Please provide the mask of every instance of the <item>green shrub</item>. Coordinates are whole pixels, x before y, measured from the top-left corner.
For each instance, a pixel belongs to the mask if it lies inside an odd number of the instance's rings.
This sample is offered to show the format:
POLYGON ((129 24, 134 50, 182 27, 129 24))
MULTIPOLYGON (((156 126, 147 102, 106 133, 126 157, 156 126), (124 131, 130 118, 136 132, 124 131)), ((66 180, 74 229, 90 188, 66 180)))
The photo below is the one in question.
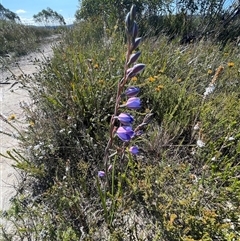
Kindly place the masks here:
POLYGON ((16 56, 20 56, 26 54, 35 49, 36 49, 41 39, 45 37, 52 35, 52 31, 42 28, 40 28, 32 26, 26 26, 22 24, 18 24, 13 22, 7 21, 2 21, 4 20, 0 21, 0 55, 12 53, 15 53, 16 56))
MULTIPOLYGON (((152 111, 155 115, 152 124, 148 126, 141 138, 137 139, 141 152, 139 156, 133 157, 126 152, 126 160, 122 164, 116 156, 113 177, 111 181, 114 190, 102 191, 103 183, 97 177, 97 172, 104 167, 103 157, 108 135, 109 123, 115 102, 116 84, 122 76, 125 57, 124 36, 110 33, 112 43, 106 46, 104 35, 98 35, 101 27, 94 28, 87 21, 66 34, 66 38, 54 51, 54 58, 42 65, 39 73, 32 78, 26 77, 22 80, 28 88, 34 104, 25 108, 26 116, 29 126, 23 134, 24 138, 21 140, 22 150, 26 150, 22 157, 17 151, 10 154, 16 161, 16 166, 27 174, 24 189, 20 189, 12 202, 12 207, 4 216, 16 225, 15 235, 24 238, 30 237, 34 240, 180 240, 188 241, 192 240, 238 240, 239 234, 240 169, 239 164, 239 85, 238 60, 239 48, 232 49, 231 44, 221 51, 219 45, 209 42, 202 42, 185 46, 169 43, 164 36, 155 39, 146 39, 139 48, 143 50, 141 59, 147 66, 143 74, 137 78, 132 78, 129 85, 140 85, 143 105, 136 118, 138 122, 144 115, 152 111), (204 92, 211 82, 215 84, 215 90, 204 97, 204 92), (220 66, 224 67, 221 73, 216 69, 220 66)), ((10 234, 5 233, 5 240, 10 240, 10 234)))

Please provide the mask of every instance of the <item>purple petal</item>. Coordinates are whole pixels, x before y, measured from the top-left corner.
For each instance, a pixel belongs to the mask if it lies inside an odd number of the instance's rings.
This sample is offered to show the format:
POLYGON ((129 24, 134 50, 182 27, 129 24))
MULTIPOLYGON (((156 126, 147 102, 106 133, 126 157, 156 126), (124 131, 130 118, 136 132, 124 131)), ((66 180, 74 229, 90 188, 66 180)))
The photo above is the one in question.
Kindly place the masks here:
POLYGON ((130 88, 129 86, 125 92, 125 95, 128 97, 134 97, 139 93, 140 89, 141 88, 137 87, 131 86, 130 88))
POLYGON ((116 133, 119 138, 123 141, 126 142, 131 140, 131 139, 134 135, 134 131, 133 131, 131 126, 121 126, 117 129, 116 133))
POLYGON ((120 124, 126 125, 130 125, 132 124, 134 120, 133 116, 127 113, 122 113, 118 116, 118 120, 122 123, 120 124))
POLYGON ((125 20, 125 24, 127 29, 129 29, 131 25, 132 20, 131 22, 131 20, 130 13, 127 13, 125 20))
POLYGON ((135 53, 131 55, 127 64, 129 65, 137 61, 138 57, 139 58, 141 54, 140 50, 139 52, 135 53))
POLYGON ((128 78, 131 78, 135 76, 139 73, 145 68, 145 64, 140 63, 133 66, 133 67, 127 70, 127 74, 128 78))
POLYGON ((98 171, 98 177, 104 177, 105 176, 105 172, 103 171, 98 171))
POLYGON ((129 148, 129 150, 133 155, 137 155, 139 152, 139 148, 137 146, 133 146, 129 148))
POLYGON ((135 50, 137 48, 141 41, 141 37, 137 37, 139 38, 136 38, 133 45, 132 50, 135 50))
POLYGON ((137 74, 141 72, 145 67, 145 64, 140 63, 133 66, 133 68, 132 73, 136 75, 137 74))
POLYGON ((131 79, 131 74, 133 70, 133 68, 129 68, 129 70, 128 68, 126 73, 129 79, 130 77, 131 79))
POLYGON ((136 6, 134 5, 133 4, 130 10, 130 17, 132 21, 135 19, 136 15, 136 6))
POLYGON ((109 171, 112 169, 112 165, 111 164, 108 168, 108 172, 109 171))
POLYGON ((138 33, 138 26, 136 22, 134 21, 132 32, 132 37, 135 43, 135 39, 138 33))
POLYGON ((131 109, 137 109, 141 108, 141 102, 140 98, 136 97, 131 97, 131 99, 130 97, 125 105, 126 106, 131 109))

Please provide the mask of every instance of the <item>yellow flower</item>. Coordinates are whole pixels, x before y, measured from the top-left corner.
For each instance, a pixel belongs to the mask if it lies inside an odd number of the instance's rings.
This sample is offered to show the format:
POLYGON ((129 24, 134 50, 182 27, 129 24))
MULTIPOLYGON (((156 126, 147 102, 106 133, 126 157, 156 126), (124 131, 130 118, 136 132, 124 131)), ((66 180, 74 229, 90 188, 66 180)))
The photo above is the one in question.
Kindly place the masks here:
POLYGON ((228 62, 227 66, 228 64, 228 67, 233 67, 235 65, 234 62, 228 62))
POLYGON ((214 72, 210 69, 209 68, 207 73, 209 74, 209 75, 213 73, 214 72))
POLYGON ((171 214, 170 216, 169 225, 171 225, 172 226, 174 221, 177 217, 177 215, 175 214, 171 214))
POLYGON ((74 89, 75 91, 75 83, 71 82, 70 85, 73 91, 74 89))
POLYGON ((135 76, 131 78, 131 82, 132 81, 136 82, 137 81, 137 77, 135 76))
POLYGON ((77 96, 75 95, 70 96, 72 97, 72 99, 74 102, 78 100, 77 96))
POLYGON ((94 69, 98 69, 99 67, 98 63, 97 65, 96 63, 94 66, 94 69))
POLYGON ((211 218, 214 218, 218 216, 215 211, 215 210, 204 209, 203 212, 204 216, 211 218))
POLYGON ((115 61, 115 58, 111 57, 108 59, 113 62, 115 61))
POLYGON ((149 82, 154 82, 156 79, 154 77, 150 76, 148 79, 149 82))
POLYGON ((165 87, 163 85, 159 85, 154 89, 158 92, 159 92, 165 87))
POLYGON ((150 113, 152 111, 150 109, 146 108, 145 111, 146 114, 150 113))
POLYGON ((11 121, 16 119, 16 115, 15 114, 11 114, 8 118, 8 121, 11 121))
POLYGON ((105 81, 101 79, 102 80, 97 81, 100 82, 98 83, 102 85, 106 82, 105 81))
POLYGON ((33 127, 35 123, 33 122, 35 121, 30 121, 29 124, 32 128, 33 127))
POLYGON ((178 83, 182 82, 182 80, 183 79, 179 78, 177 80, 178 83))
POLYGON ((159 72, 160 74, 164 74, 164 70, 160 69, 162 70, 159 70, 159 72))

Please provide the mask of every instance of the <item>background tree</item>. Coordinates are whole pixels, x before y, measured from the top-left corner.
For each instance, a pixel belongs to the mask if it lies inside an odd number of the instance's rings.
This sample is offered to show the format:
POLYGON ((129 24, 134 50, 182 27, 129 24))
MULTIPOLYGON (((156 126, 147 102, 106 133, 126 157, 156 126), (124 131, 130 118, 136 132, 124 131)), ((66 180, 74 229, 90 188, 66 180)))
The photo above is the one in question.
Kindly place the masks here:
POLYGON ((8 9, 4 8, 4 7, 1 3, 0 5, 0 20, 8 20, 16 22, 16 21, 21 22, 20 18, 19 17, 16 13, 13 12, 8 9))
POLYGON ((186 38, 187 42, 193 40, 191 39, 213 36, 221 39, 224 38, 230 39, 227 37, 231 35, 231 40, 237 37, 240 30, 239 24, 240 8, 239 0, 185 0, 131 0, 133 1, 125 0, 120 1, 116 0, 79 0, 79 8, 76 13, 75 16, 77 20, 88 20, 92 21, 96 20, 101 23, 110 28, 118 23, 118 26, 124 26, 124 17, 131 4, 135 4, 137 8, 140 33, 143 32, 148 35, 156 35, 163 33, 173 37, 179 36, 182 38, 186 38))
POLYGON ((115 22, 123 21, 127 12, 130 8, 132 4, 135 4, 138 14, 141 14, 145 7, 144 6, 143 1, 134 0, 132 1, 125 0, 121 1, 115 0, 100 0, 102 1, 96 0, 79 0, 79 8, 76 13, 75 16, 77 20, 86 20, 100 18, 104 19, 108 19, 108 23, 115 24, 117 23, 115 22))
POLYGON ((48 7, 47 9, 43 9, 42 11, 35 15, 33 15, 33 18, 36 23, 42 23, 46 26, 50 24, 52 25, 57 24, 64 25, 66 24, 63 16, 55 11, 48 7))

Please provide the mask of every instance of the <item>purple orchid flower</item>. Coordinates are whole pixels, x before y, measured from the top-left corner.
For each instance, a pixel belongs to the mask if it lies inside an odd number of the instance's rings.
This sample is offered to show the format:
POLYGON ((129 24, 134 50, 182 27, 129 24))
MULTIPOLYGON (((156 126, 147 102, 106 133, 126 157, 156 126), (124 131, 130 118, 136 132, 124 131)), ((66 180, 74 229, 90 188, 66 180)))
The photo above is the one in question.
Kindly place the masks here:
POLYGON ((136 146, 131 146, 129 149, 130 153, 134 155, 137 155, 139 152, 139 148, 136 146))
POLYGON ((132 45, 132 50, 135 50, 139 45, 141 41, 141 37, 139 37, 135 39, 134 42, 133 47, 132 45))
POLYGON ((135 76, 142 71, 143 71, 144 67, 145 69, 145 64, 140 63, 133 66, 133 67, 128 69, 127 72, 128 79, 129 78, 131 78, 135 76))
POLYGON ((127 126, 132 125, 132 124, 134 120, 133 116, 127 113, 121 113, 118 117, 117 115, 118 120, 122 123, 120 124, 127 126))
POLYGON ((140 98, 136 97, 132 97, 128 99, 126 104, 124 105, 127 107, 131 109, 135 109, 133 110, 141 108, 141 102, 140 98))
POLYGON ((141 88, 137 87, 131 86, 132 87, 128 87, 125 92, 125 95, 130 98, 130 97, 134 97, 139 93, 140 89, 141 88))
POLYGON ((131 140, 131 139, 134 135, 134 131, 133 131, 131 126, 121 126, 117 129, 116 133, 117 135, 122 141, 127 142, 131 140))
POLYGON ((141 54, 140 50, 139 52, 135 53, 131 55, 127 64, 129 65, 137 61, 141 54))
POLYGON ((105 172, 103 171, 98 171, 98 177, 104 177, 105 176, 105 172))

